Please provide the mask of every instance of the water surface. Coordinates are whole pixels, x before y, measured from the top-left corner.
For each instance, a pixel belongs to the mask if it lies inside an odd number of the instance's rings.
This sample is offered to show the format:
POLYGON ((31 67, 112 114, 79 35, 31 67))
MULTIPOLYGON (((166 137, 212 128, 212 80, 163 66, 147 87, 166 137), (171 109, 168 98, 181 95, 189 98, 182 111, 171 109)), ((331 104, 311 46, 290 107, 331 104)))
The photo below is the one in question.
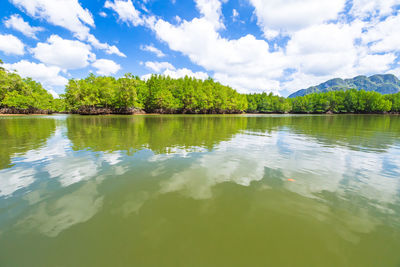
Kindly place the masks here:
POLYGON ((92 117, 58 115, 34 117, 0 117, 0 266, 400 266, 400 117, 379 115, 303 116, 250 116, 114 116, 92 117))

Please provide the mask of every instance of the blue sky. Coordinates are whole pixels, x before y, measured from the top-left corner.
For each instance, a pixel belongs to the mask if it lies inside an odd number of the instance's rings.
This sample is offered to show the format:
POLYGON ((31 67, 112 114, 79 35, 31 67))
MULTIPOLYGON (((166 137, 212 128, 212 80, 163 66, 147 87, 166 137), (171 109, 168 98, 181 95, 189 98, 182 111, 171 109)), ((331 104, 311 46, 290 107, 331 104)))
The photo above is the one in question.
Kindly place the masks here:
POLYGON ((89 1, 67 0, 0 0, 0 56, 6 68, 39 81, 50 91, 62 93, 68 79, 85 77, 91 72, 100 75, 111 75, 118 77, 128 72, 145 78, 153 72, 178 77, 188 75, 203 79, 209 76, 242 92, 272 92, 285 96, 294 91, 337 77, 347 78, 378 73, 400 74, 400 36, 397 31, 400 26, 400 0, 174 0, 97 0, 89 1))

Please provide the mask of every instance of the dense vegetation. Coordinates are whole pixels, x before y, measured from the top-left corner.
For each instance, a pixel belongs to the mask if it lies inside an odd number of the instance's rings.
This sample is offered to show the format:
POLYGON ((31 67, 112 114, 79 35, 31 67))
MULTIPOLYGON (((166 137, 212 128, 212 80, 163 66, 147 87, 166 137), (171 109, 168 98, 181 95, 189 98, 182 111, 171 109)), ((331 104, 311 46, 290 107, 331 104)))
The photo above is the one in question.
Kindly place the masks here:
POLYGON ((298 113, 325 113, 329 112, 336 113, 372 113, 395 112, 400 112, 400 93, 388 95, 383 95, 376 92, 369 92, 362 90, 351 89, 344 91, 333 91, 325 93, 316 93, 294 98, 284 98, 272 95, 262 94, 248 95, 248 97, 250 112, 266 112, 281 113, 285 112, 298 113))
POLYGON ((40 83, 36 82, 29 78, 22 79, 18 74, 6 70, 0 66, 0 114, 3 109, 3 113, 47 113, 59 108, 60 100, 56 100, 44 89, 40 83))
MULTIPOLYGON (((291 98, 287 98, 265 93, 244 95, 211 79, 203 80, 188 77, 176 79, 159 75, 154 75, 147 80, 128 74, 118 79, 106 76, 97 76, 90 74, 86 79, 71 79, 66 87, 65 94, 59 99, 55 99, 38 83, 29 78, 22 79, 18 74, 6 70, 0 66, 0 113, 46 113, 54 111, 67 111, 82 114, 132 114, 141 112, 174 114, 178 113, 199 114, 250 113, 367 113, 400 112, 400 93, 383 95, 374 91, 368 91, 344 88, 323 93, 313 93, 291 98)), ((390 75, 376 75, 368 78, 376 83, 388 81, 397 82, 397 78, 390 75)), ((356 83, 353 78, 352 82, 356 83)))
POLYGON ((146 81, 141 80, 139 77, 128 74, 121 78, 117 79, 110 77, 97 77, 92 74, 85 79, 77 80, 71 79, 66 88, 65 99, 67 104, 71 110, 78 110, 84 108, 106 108, 116 112, 133 108, 139 109, 143 109, 147 112, 156 113, 239 113, 247 110, 247 103, 246 96, 238 93, 233 89, 227 86, 224 86, 210 79, 204 81, 188 77, 176 79, 159 75, 154 75, 146 81))
POLYGON ((263 93, 259 94, 247 94, 248 107, 247 112, 254 113, 286 113, 292 111, 291 103, 288 99, 275 95, 271 93, 267 94, 268 93, 263 93))

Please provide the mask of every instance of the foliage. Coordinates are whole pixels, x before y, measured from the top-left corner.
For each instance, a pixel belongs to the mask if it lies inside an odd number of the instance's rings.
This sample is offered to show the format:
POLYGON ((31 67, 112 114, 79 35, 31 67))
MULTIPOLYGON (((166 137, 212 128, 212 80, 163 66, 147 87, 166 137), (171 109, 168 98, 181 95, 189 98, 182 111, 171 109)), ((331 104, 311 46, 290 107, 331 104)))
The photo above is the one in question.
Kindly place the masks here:
POLYGON ((40 83, 34 81, 30 78, 21 78, 18 74, 8 71, 1 67, 0 68, 0 108, 5 107, 9 108, 24 109, 54 110, 54 99, 51 94, 44 89, 40 83))
POLYGON ((21 110, 45 110, 62 112, 75 111, 81 108, 106 108, 118 111, 129 109, 141 109, 153 113, 178 113, 201 114, 242 113, 242 112, 259 113, 324 113, 328 112, 337 113, 369 113, 400 112, 400 93, 383 95, 377 92, 369 90, 372 83, 379 84, 398 83, 397 78, 392 75, 374 75, 365 80, 366 76, 361 76, 347 80, 336 79, 326 82, 324 86, 335 87, 335 90, 328 90, 324 93, 317 93, 322 90, 317 90, 313 93, 291 98, 280 97, 271 93, 251 94, 240 94, 229 86, 225 86, 211 79, 201 80, 189 77, 174 79, 167 76, 154 75, 145 81, 129 73, 118 79, 108 76, 97 76, 90 74, 87 78, 69 80, 65 94, 59 99, 55 99, 38 83, 29 78, 24 79, 14 72, 10 72, 1 67, 0 60, 0 108, 13 108, 21 110), (347 89, 348 84, 356 85, 358 89, 347 89), (362 85, 366 86, 367 90, 359 90, 362 85))
POLYGON ((112 77, 96 76, 92 74, 86 78, 79 80, 71 79, 67 85, 65 97, 67 105, 73 110, 88 106, 93 107, 126 108, 142 108, 148 112, 171 113, 238 113, 247 110, 247 101, 246 96, 238 93, 233 89, 227 86, 224 86, 210 79, 204 81, 188 77, 176 79, 159 75, 154 75, 146 81, 141 80, 139 77, 128 74, 122 78, 116 79, 112 77))
POLYGON ((274 113, 285 113, 291 111, 291 104, 286 98, 274 95, 271 92, 270 94, 264 93, 259 94, 251 94, 247 95, 248 107, 247 112, 274 113))
POLYGON ((327 112, 340 113, 379 113, 383 112, 398 111, 391 108, 393 107, 398 107, 398 98, 394 97, 400 95, 400 93, 393 95, 385 96, 376 92, 369 92, 362 90, 358 91, 354 89, 343 91, 333 91, 325 93, 315 93, 290 99, 293 113, 323 113, 327 112))

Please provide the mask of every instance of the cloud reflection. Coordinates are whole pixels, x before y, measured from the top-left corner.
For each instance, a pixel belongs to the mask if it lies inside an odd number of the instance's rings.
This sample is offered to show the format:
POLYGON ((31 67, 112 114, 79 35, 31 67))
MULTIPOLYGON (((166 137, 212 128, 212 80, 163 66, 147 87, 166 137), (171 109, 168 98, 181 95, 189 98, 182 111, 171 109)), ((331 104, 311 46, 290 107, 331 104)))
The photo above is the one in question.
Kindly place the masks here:
POLYGON ((84 184, 77 190, 69 194, 64 195, 54 201, 41 202, 30 214, 18 223, 18 226, 25 230, 30 229, 36 229, 43 234, 50 237, 55 237, 63 231, 74 225, 87 221, 95 215, 100 209, 103 203, 103 197, 97 192, 97 184, 94 182, 89 182, 84 184))
POLYGON ((35 170, 31 168, 29 169, 25 169, 21 167, 16 168, 0 170, 0 197, 6 197, 11 195, 18 190, 27 187, 34 182, 35 170))
MULTIPOLYGON (((278 131, 267 136, 259 135, 236 135, 232 140, 219 143, 213 152, 200 155, 188 168, 174 174, 169 180, 161 182, 161 193, 180 191, 186 195, 196 199, 212 198, 212 187, 223 182, 231 182, 247 187, 252 181, 259 181, 265 178, 265 168, 282 171, 281 180, 296 179, 296 183, 284 183, 283 186, 288 190, 309 198, 320 198, 319 194, 326 191, 336 193, 345 198, 350 194, 361 196, 371 200, 387 204, 399 202, 400 180, 393 177, 387 178, 383 169, 386 153, 392 155, 397 153, 390 151, 383 153, 370 153, 366 151, 351 150, 338 146, 327 147, 306 136, 295 135, 284 131, 278 131), (283 148, 286 153, 281 153, 283 148)), ((398 159, 389 160, 396 170, 400 164, 398 159)))

